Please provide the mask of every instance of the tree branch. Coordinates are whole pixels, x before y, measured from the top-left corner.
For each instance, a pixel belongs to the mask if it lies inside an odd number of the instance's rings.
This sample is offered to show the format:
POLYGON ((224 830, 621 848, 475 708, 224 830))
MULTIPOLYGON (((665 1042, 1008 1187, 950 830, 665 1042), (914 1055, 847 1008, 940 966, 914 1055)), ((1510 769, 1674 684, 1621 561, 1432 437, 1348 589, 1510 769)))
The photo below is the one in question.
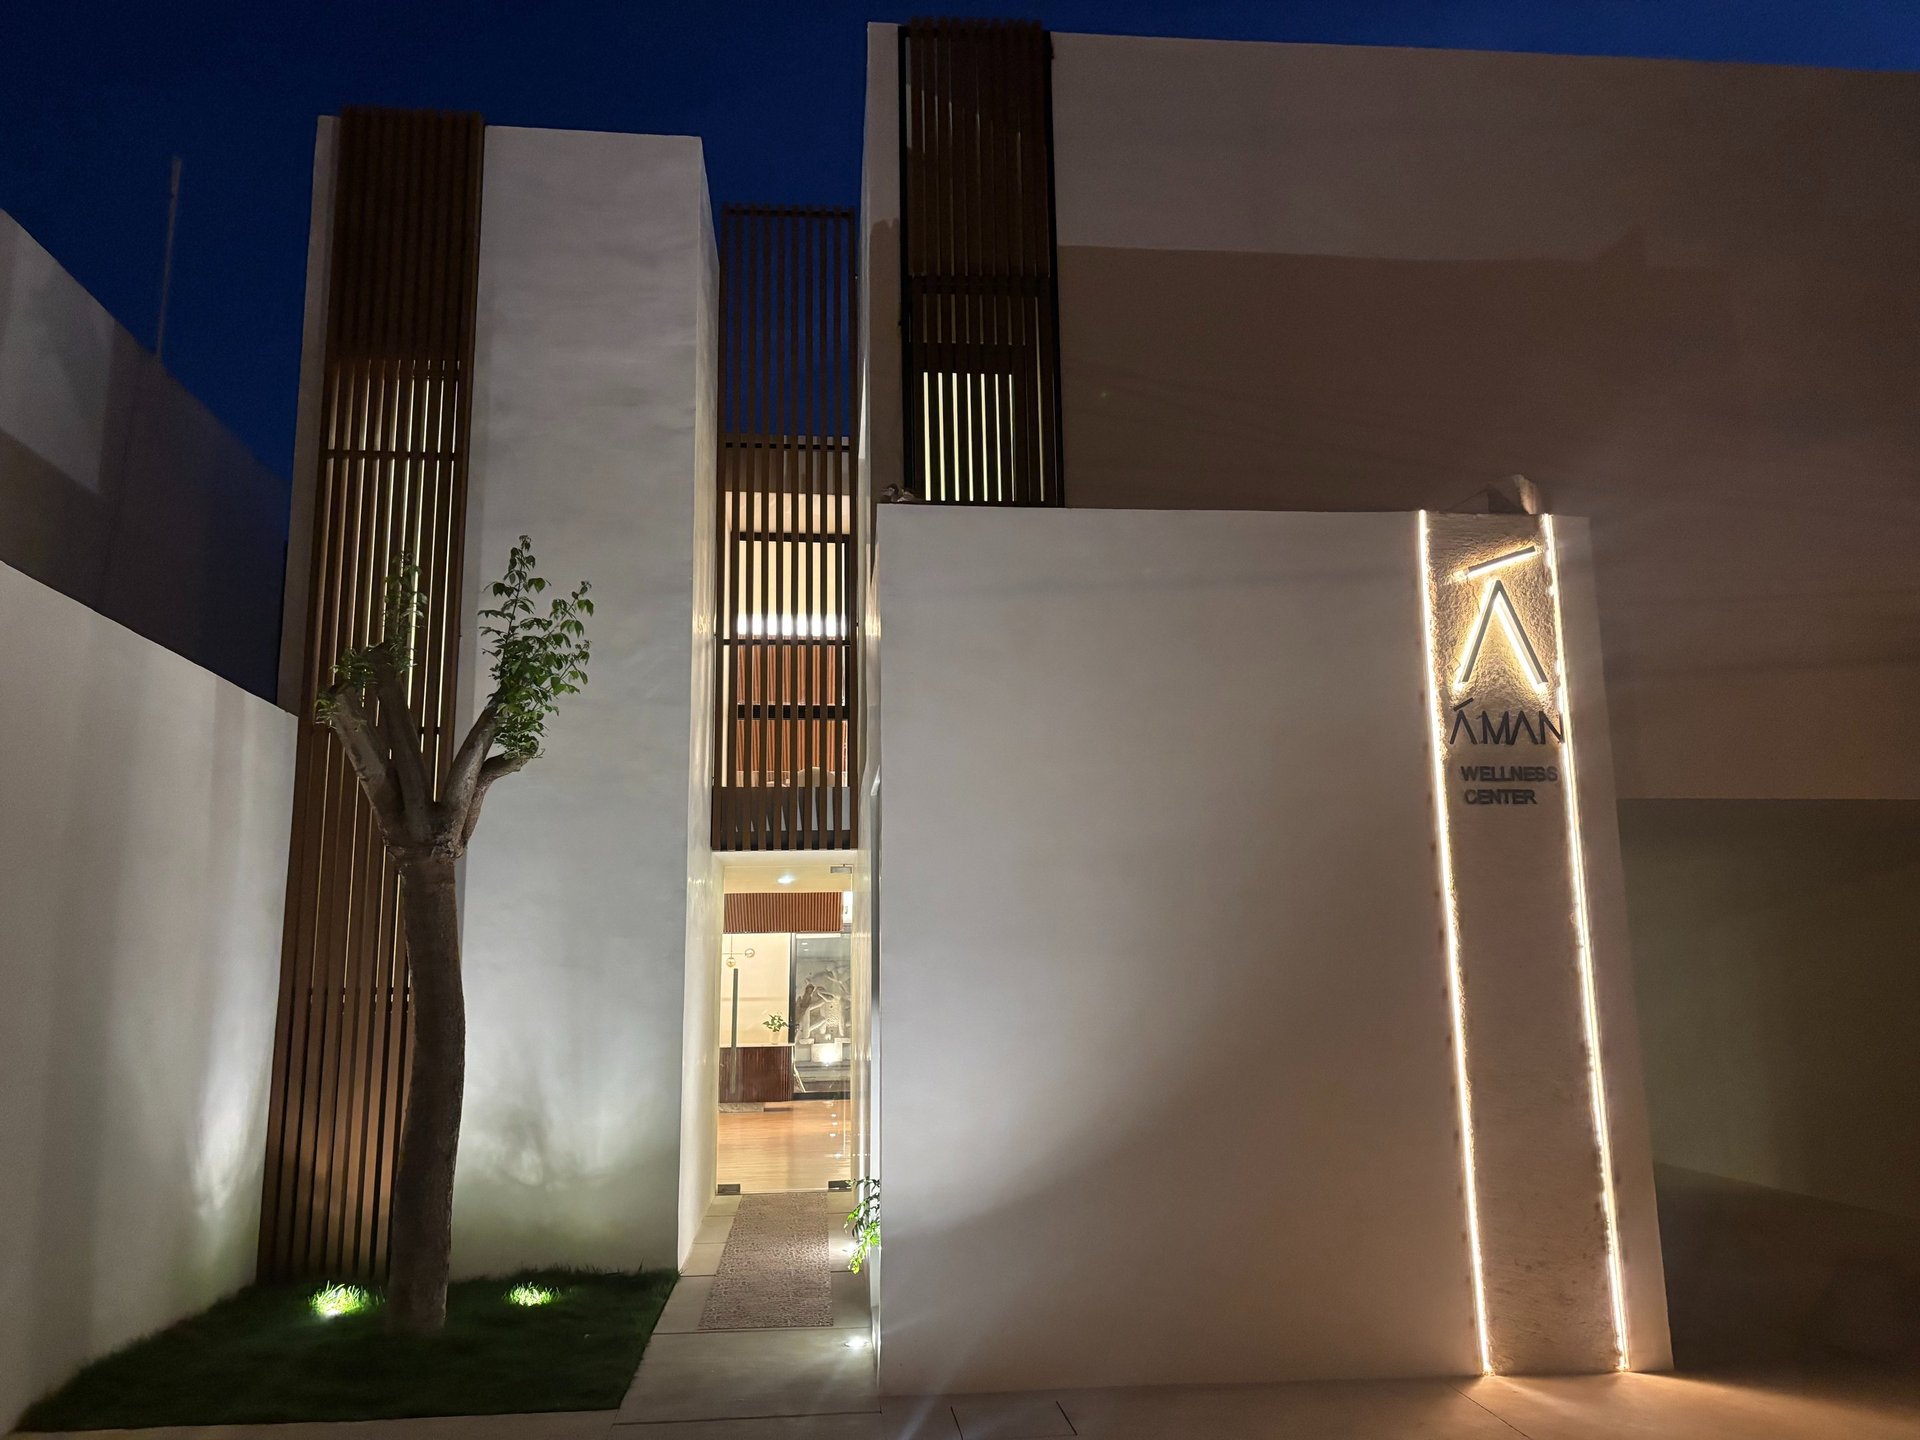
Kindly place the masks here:
POLYGON ((498 730, 497 706, 490 700, 474 722, 451 762, 441 802, 444 812, 451 816, 463 816, 498 730))
POLYGON ((379 700, 382 732, 393 756, 393 767, 405 816, 423 831, 431 824, 430 787, 423 756, 420 733, 411 711, 404 683, 386 645, 374 648, 372 655, 376 694, 379 700))
POLYGON ((398 795, 388 761, 382 756, 374 725, 359 698, 350 687, 340 686, 327 691, 326 723, 339 741, 369 800, 384 831, 396 839, 401 838, 404 821, 398 795))
POLYGON ((460 841, 462 848, 469 842, 478 822, 485 796, 495 781, 520 770, 532 759, 531 755, 496 755, 488 758, 480 768, 475 784, 472 799, 466 813, 460 841))

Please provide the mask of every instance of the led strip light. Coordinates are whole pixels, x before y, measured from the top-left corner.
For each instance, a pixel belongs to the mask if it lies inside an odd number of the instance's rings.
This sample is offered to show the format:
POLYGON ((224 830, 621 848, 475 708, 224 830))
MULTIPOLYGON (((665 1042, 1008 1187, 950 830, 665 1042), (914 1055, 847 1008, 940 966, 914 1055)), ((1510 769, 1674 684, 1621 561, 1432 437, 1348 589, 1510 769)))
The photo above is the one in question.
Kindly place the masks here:
POLYGON ((1558 644, 1556 662, 1559 701, 1565 738, 1562 747, 1570 861, 1591 1105, 1601 1174, 1608 1276, 1610 1286, 1617 1369, 1630 1368, 1609 1121, 1601 1052, 1597 990, 1593 960, 1566 651, 1567 641, 1561 608, 1557 539, 1552 516, 1543 516, 1542 525, 1546 543, 1548 578, 1558 644))
POLYGON ((1462 1151, 1463 1180, 1468 1229, 1477 1342, 1482 1373, 1492 1373, 1479 1219, 1471 1099, 1466 1058, 1465 1014, 1457 900, 1453 872, 1451 835, 1446 799, 1444 715, 1436 681, 1435 624, 1428 513, 1419 512, 1418 543, 1427 691, 1433 732, 1431 750, 1436 837, 1445 924, 1444 928, 1462 1151))
POLYGON ((1510 552, 1465 568, 1460 574, 1463 579, 1471 581, 1493 571, 1534 557, 1538 552, 1538 546, 1529 544, 1510 552))
MULTIPOLYGON (((1493 619, 1497 616, 1512 648, 1527 664, 1530 679, 1543 694, 1549 687, 1549 678, 1517 616, 1511 596, 1501 581, 1495 581, 1482 599, 1470 641, 1452 683, 1456 690, 1465 686, 1471 677, 1493 619)), ((1491 562, 1481 570, 1512 562, 1517 555, 1491 562)), ((1534 553, 1533 547, 1527 547, 1526 556, 1534 553)), ((1465 575, 1470 579, 1474 572, 1468 571, 1465 575)))

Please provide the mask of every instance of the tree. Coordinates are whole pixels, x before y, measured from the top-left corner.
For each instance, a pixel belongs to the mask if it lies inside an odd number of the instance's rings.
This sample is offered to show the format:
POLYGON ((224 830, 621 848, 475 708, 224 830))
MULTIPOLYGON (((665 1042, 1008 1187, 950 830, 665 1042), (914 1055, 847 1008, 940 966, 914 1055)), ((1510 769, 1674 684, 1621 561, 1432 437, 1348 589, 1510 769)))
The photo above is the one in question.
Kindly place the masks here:
POLYGON ((490 587, 494 605, 480 612, 491 663, 492 692, 436 787, 405 684, 424 605, 415 564, 401 555, 385 580, 381 639, 339 655, 331 683, 316 699, 316 717, 336 735, 373 810, 384 844, 399 872, 414 1031, 412 1067, 393 1192, 387 1313, 390 1323, 410 1330, 435 1331, 444 1323, 451 1250, 452 1196, 465 1075, 465 1022, 456 867, 474 833, 489 788, 539 755, 546 725, 562 697, 585 685, 589 648, 583 619, 594 612, 585 581, 540 614, 534 597, 547 589, 526 536, 513 547, 503 578, 490 587))

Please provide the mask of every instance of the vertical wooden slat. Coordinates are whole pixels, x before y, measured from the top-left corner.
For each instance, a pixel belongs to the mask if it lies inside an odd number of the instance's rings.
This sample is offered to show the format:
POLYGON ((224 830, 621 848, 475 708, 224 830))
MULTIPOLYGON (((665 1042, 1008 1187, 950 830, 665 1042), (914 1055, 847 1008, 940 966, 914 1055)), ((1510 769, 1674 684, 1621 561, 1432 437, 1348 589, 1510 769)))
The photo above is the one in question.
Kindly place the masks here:
MULTIPOLYGON (((770 454, 764 443, 756 442, 752 451, 751 503, 753 530, 749 575, 750 667, 744 701, 750 708, 751 742, 751 772, 760 786, 769 768, 770 736, 759 704, 765 697, 771 680, 770 655, 764 625, 770 606, 771 573, 765 537, 771 527, 770 496, 771 491, 770 454), (761 623, 757 630, 750 628, 755 619, 761 623)), ((750 320, 755 367, 752 413, 753 433, 762 437, 772 434, 769 375, 773 341, 771 318, 771 234, 766 224, 751 227, 754 280, 754 307, 750 320)), ((752 825, 749 848, 761 848, 763 826, 752 825)))
MULTIPOLYGON (((818 399, 823 378, 818 366, 817 346, 822 312, 817 285, 818 227, 808 215, 799 226, 802 284, 800 313, 810 320, 796 335, 805 382, 801 385, 796 431, 817 437, 821 432, 818 399)), ((816 624, 817 545, 799 541, 801 585, 795 624, 798 642, 795 652, 798 697, 802 706, 817 707, 821 698, 813 676, 819 648, 816 624)), ((795 726, 800 790, 799 846, 806 849, 819 848, 814 777, 819 724, 803 723, 795 726)), ((796 517, 796 531, 801 535, 818 534, 819 520, 816 505, 819 447, 810 444, 799 455, 801 514, 796 517)))
POLYGON ((853 798, 847 793, 856 619, 847 578, 856 277, 850 211, 728 206, 721 218, 721 445, 718 508, 723 547, 717 581, 719 650, 712 838, 715 849, 791 851, 851 846, 853 798))
MULTIPOLYGON (((308 709, 342 648, 379 638, 385 575, 402 552, 417 563, 425 607, 409 676, 409 700, 436 776, 448 761, 455 698, 483 127, 477 117, 348 110, 339 120, 322 393, 323 439, 316 472, 303 704, 308 709)), ((385 1269, 387 1212, 405 1085, 409 1025, 398 885, 356 782, 325 728, 306 723, 299 736, 258 1267, 263 1278, 324 1274, 377 1278, 385 1269)))
POLYGON ((902 28, 900 45, 902 314, 907 486, 927 501, 958 504, 1062 505, 1058 306, 1051 136, 1050 37, 1036 24, 992 21, 917 20, 902 28))
POLYGON ((804 933, 832 933, 842 929, 842 900, 840 891, 815 892, 729 893, 723 899, 723 932, 730 934, 804 933))
MULTIPOLYGON (((793 508, 797 498, 792 448, 770 446, 778 477, 775 532, 779 538, 770 543, 776 577, 776 596, 770 628, 775 636, 776 680, 774 692, 776 755, 774 782, 778 799, 778 849, 796 848, 793 826, 797 814, 791 782, 794 728, 788 721, 793 713, 793 649, 791 638, 797 568, 796 547, 789 538, 794 532, 793 508)), ((786 437, 798 433, 794 412, 795 389, 799 381, 796 344, 800 323, 794 294, 798 276, 797 229, 790 213, 776 218, 777 296, 774 331, 777 340, 775 365, 776 433, 786 437)))

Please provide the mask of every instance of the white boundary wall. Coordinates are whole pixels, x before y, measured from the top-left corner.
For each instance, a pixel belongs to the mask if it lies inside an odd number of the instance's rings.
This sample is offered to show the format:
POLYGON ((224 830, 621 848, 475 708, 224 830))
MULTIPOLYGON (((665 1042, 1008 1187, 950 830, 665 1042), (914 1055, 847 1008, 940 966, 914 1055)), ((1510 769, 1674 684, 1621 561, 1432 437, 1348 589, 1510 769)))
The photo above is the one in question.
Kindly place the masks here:
POLYGON ((11 568, 0 569, 0 931, 0 1385, 0 1425, 88 1360, 202 1307, 253 1277, 282 917, 296 719, 11 568))
MULTIPOLYGON (((880 510, 887 816, 879 851, 884 989, 882 1389, 890 1394, 1472 1373, 1480 1369, 1435 814, 1417 517, 1405 514, 977 510, 915 506, 880 510)), ((1617 1185, 1638 1369, 1664 1366, 1667 1343, 1611 825, 1583 825, 1617 1185)), ((1585 1064, 1577 1025, 1545 1023, 1517 1039, 1494 1032, 1472 1067, 1497 1083, 1474 1104, 1491 1142, 1528 1126, 1592 1146, 1586 1096, 1551 1096, 1524 1078, 1585 1064)), ((1565 550, 1567 629, 1582 713, 1603 716, 1583 531, 1574 523, 1565 550)), ((1530 1178, 1546 1199, 1595 1210, 1602 1194, 1596 1168, 1564 1165, 1530 1178)), ((1603 718, 1582 769, 1583 817, 1612 811, 1603 718)), ((1505 1299, 1493 1296, 1495 1336, 1567 1323, 1505 1299)), ((1496 905, 1469 938, 1494 962, 1513 948, 1496 905)), ((1476 1011, 1510 987, 1495 962, 1465 1006, 1470 1052, 1476 1011)), ((1553 1263, 1584 1284, 1596 1260, 1583 1250, 1553 1263)), ((1508 1236, 1485 1235, 1491 1260, 1512 1254, 1508 1236)), ((1546 877, 1567 884, 1564 847, 1546 877)))

